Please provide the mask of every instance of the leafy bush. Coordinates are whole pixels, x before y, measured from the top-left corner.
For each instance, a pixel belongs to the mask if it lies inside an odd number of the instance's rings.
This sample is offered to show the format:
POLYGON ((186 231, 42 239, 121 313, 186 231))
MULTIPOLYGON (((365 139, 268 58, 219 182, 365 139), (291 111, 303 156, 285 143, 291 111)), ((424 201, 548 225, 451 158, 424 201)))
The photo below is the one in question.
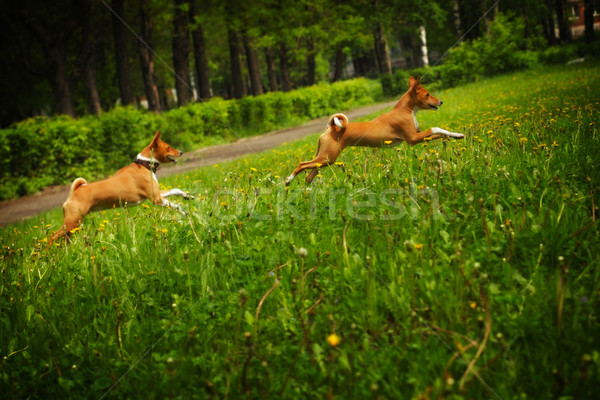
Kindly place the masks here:
POLYGON ((159 129, 172 145, 185 151, 216 143, 262 133, 372 102, 382 96, 378 84, 362 78, 330 84, 324 83, 286 93, 268 93, 262 96, 231 100, 216 99, 168 111, 161 115, 131 107, 119 107, 99 116, 74 119, 63 116, 30 118, 0 131, 0 138, 3 144, 0 148, 0 199, 6 199, 33 193, 49 185, 67 184, 80 175, 88 179, 98 179, 109 175, 132 159, 148 142, 154 132, 159 129))

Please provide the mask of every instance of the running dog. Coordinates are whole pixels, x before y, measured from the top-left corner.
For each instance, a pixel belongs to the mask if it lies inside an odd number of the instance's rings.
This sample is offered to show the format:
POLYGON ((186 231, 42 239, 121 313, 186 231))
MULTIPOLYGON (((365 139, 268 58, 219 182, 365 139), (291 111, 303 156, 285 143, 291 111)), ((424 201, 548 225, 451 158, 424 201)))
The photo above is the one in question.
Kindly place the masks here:
POLYGON ((325 167, 334 163, 343 149, 350 146, 385 147, 392 147, 404 141, 412 146, 426 140, 434 140, 445 136, 460 139, 465 136, 460 133, 455 133, 436 127, 421 132, 416 116, 417 112, 423 110, 436 110, 444 103, 434 97, 422 86, 420 76, 416 79, 411 76, 409 80, 409 89, 400 99, 392 110, 369 122, 349 122, 347 117, 343 114, 339 113, 330 117, 325 131, 319 138, 316 155, 313 160, 301 162, 285 182, 288 186, 301 171, 311 170, 306 177, 306 184, 310 184, 317 174, 320 167, 325 167))
POLYGON ((101 181, 89 183, 83 178, 78 178, 72 183, 69 196, 63 205, 64 224, 53 234, 49 244, 64 236, 68 237, 73 229, 79 226, 85 216, 90 212, 113 208, 125 205, 132 206, 138 205, 149 198, 154 204, 174 208, 186 215, 179 205, 169 202, 166 197, 174 195, 180 196, 186 199, 192 199, 193 197, 179 189, 173 189, 161 192, 155 173, 161 163, 175 163, 177 157, 181 156, 182 152, 173 148, 168 144, 160 139, 160 132, 157 131, 151 143, 137 155, 132 163, 116 172, 112 177, 101 181))

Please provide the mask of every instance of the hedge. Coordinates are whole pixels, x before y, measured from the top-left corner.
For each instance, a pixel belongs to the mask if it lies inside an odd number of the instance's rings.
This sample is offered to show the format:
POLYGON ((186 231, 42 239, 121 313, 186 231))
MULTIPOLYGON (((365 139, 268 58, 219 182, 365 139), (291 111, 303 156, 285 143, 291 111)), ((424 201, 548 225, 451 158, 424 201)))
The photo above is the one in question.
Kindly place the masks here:
POLYGON ((361 78, 330 84, 325 83, 285 93, 277 92, 234 100, 214 99, 165 112, 161 115, 132 107, 118 107, 97 117, 90 116, 74 119, 66 116, 36 117, 25 120, 0 131, 0 201, 37 192, 47 186, 67 184, 77 177, 82 176, 89 180, 99 179, 110 175, 130 161, 150 140, 155 131, 159 129, 170 144, 187 152, 215 143, 263 133, 373 102, 382 98, 381 87, 378 82, 361 78))

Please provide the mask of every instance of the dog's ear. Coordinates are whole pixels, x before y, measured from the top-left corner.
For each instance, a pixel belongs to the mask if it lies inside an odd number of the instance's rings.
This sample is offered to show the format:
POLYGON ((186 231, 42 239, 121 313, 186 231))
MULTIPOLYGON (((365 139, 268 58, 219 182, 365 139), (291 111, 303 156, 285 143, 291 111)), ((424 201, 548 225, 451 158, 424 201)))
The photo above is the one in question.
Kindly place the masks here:
POLYGON ((151 143, 151 147, 156 147, 158 142, 159 139, 160 141, 160 131, 156 131, 156 132, 153 139, 151 143))
POLYGON ((410 76, 409 79, 409 87, 411 91, 420 87, 421 77, 419 76, 415 79, 414 77, 410 76))

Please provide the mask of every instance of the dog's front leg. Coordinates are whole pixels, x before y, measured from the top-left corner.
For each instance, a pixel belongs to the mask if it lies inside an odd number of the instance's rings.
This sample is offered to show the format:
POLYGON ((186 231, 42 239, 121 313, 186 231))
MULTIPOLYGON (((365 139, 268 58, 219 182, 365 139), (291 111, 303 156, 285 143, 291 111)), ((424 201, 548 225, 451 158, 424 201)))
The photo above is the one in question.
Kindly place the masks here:
POLYGON ((464 134, 460 133, 451 132, 441 128, 438 127, 434 127, 430 130, 435 134, 439 134, 450 137, 458 139, 460 139, 464 138, 464 134))
POLYGON ((160 205, 164 207, 168 207, 176 209, 183 215, 187 215, 188 214, 184 211, 183 210, 180 205, 177 204, 169 201, 166 198, 162 197, 161 196, 161 201, 160 205))
POLYGON ((185 192, 179 189, 175 188, 161 193, 161 197, 166 198, 164 197, 175 196, 180 196, 184 198, 185 199, 193 199, 193 196, 192 196, 185 192))

